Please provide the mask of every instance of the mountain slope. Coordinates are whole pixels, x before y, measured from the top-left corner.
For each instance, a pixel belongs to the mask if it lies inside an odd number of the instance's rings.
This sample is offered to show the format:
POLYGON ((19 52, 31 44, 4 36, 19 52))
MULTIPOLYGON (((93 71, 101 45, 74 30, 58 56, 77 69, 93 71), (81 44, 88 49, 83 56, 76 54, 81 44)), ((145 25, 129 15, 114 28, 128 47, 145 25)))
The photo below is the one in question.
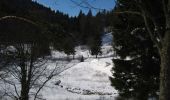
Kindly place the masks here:
MULTIPOLYGON (((98 59, 92 56, 86 48, 81 46, 76 48, 76 58, 80 57, 83 55, 86 61, 82 62, 78 62, 73 66, 60 74, 60 75, 56 77, 47 85, 48 87, 41 92, 43 96, 43 98, 45 98, 48 100, 101 100, 99 99, 106 100, 114 100, 114 99, 117 95, 117 91, 111 86, 110 85, 109 76, 111 76, 111 72, 110 71, 113 66, 112 60, 113 52, 112 46, 108 45, 103 45, 102 48, 103 55, 100 55, 98 59), (58 83, 59 81, 59 84, 55 84, 58 83)), ((53 57, 65 57, 67 56, 62 53, 58 52, 53 52, 53 57)))

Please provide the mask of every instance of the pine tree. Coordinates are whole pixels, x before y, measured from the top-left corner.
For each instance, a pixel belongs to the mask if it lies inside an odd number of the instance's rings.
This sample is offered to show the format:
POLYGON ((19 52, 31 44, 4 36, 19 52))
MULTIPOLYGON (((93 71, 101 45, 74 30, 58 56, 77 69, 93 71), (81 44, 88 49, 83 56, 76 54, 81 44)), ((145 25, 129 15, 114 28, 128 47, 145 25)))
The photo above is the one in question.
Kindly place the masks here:
POLYGON ((92 26, 91 32, 90 36, 89 34, 87 45, 88 45, 92 55, 95 55, 96 57, 96 59, 98 55, 102 53, 101 51, 102 39, 101 41, 103 29, 102 23, 99 18, 95 17, 94 17, 90 20, 92 21, 91 28, 92 26))
POLYGON ((147 33, 146 29, 143 27, 144 25, 141 18, 133 15, 114 15, 112 20, 114 21, 113 24, 115 30, 113 32, 114 42, 114 46, 113 46, 116 52, 117 56, 121 58, 113 59, 114 65, 113 69, 114 73, 113 74, 114 78, 111 77, 110 79, 112 83, 112 86, 119 90, 120 97, 121 96, 125 98, 133 98, 139 100, 145 100, 149 98, 150 96, 153 97, 158 97, 158 95, 156 94, 159 90, 159 70, 160 59, 159 54, 154 45, 150 39, 149 35, 147 33), (130 57, 130 60, 126 60, 127 57, 130 57))
POLYGON ((155 0, 154 2, 151 0, 136 0, 129 2, 129 0, 119 0, 119 1, 118 5, 122 7, 121 11, 123 11, 122 14, 133 14, 139 16, 143 18, 142 20, 145 24, 145 26, 150 37, 155 46, 156 46, 160 56, 161 60, 161 64, 160 78, 160 91, 159 100, 169 100, 170 98, 170 78, 168 78, 170 75, 169 71, 170 69, 170 65, 169 61, 170 57, 169 58, 170 37, 169 31, 170 25, 170 16, 169 14, 170 10, 169 3, 170 5, 170 0, 155 0))
POLYGON ((78 18, 78 23, 79 29, 78 27, 79 32, 79 36, 80 40, 79 40, 81 45, 82 43, 83 45, 86 44, 86 38, 88 38, 84 35, 87 34, 85 32, 85 28, 86 18, 85 14, 82 13, 84 12, 80 11, 78 18))

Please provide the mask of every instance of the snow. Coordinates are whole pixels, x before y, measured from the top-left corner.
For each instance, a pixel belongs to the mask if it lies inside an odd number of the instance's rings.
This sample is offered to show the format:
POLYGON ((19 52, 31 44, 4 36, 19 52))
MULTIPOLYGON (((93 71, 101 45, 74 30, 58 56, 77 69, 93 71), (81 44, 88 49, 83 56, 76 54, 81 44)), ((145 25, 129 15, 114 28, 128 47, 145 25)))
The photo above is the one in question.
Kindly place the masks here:
MULTIPOLYGON (((114 98, 118 96, 118 91, 114 89, 115 88, 111 86, 110 80, 109 82, 109 77, 113 77, 112 76, 111 70, 113 66, 112 59, 114 54, 113 49, 111 45, 112 37, 110 39, 111 33, 104 35, 102 40, 103 42, 103 46, 101 47, 102 53, 102 55, 99 55, 98 58, 93 57, 95 56, 90 55, 90 53, 87 47, 85 46, 80 46, 76 47, 75 51, 76 51, 75 55, 75 59, 73 61, 71 56, 68 57, 72 60, 70 61, 67 61, 68 56, 67 55, 63 52, 56 51, 52 51, 52 59, 48 59, 50 60, 45 64, 48 65, 48 70, 47 74, 51 70, 55 68, 56 64, 59 64, 58 72, 59 74, 52 78, 44 87, 39 94, 43 99, 44 100, 114 100, 114 98), (84 62, 80 62, 80 57, 84 56, 84 62)), ((35 90, 31 90, 31 92, 35 92, 35 90)), ((18 90, 19 89, 19 85, 17 85, 18 90)), ((41 79, 42 82, 45 79, 41 79)), ((11 91, 10 89, 9 87, 9 91, 11 91)), ((9 98, 6 100, 10 100, 9 98)))
MULTIPOLYGON (((85 58, 85 62, 78 62, 74 65, 68 69, 61 73, 48 83, 44 89, 40 92, 45 100, 114 100, 114 98, 118 96, 118 92, 110 85, 109 77, 112 77, 111 68, 113 67, 112 58, 114 53, 111 45, 110 44, 110 40, 106 42, 111 35, 111 33, 105 35, 103 39, 102 54, 97 59, 91 55, 87 49, 89 49, 85 46, 80 46, 76 47, 76 51, 75 58, 78 58, 82 56, 85 58), (61 83, 56 85, 55 84, 59 81, 61 81, 61 83)), ((53 57, 64 57, 68 56, 63 53, 57 51, 53 51, 53 57)), ((70 66, 71 62, 67 65, 70 66)))
POLYGON ((114 42, 112 42, 113 40, 113 36, 111 31, 110 33, 104 34, 102 40, 102 45, 110 45, 114 42))
MULTIPOLYGON (((82 47, 77 47, 76 50, 76 57, 78 57, 82 55, 86 58, 84 62, 78 62, 73 66, 65 71, 61 73, 47 84, 48 87, 45 87, 41 92, 42 96, 47 100, 94 100, 101 100, 99 99, 106 100, 114 100, 115 97, 118 96, 117 91, 110 85, 109 76, 112 76, 112 73, 110 71, 113 66, 112 59, 112 57, 111 57, 113 54, 111 47, 112 46, 106 46, 106 45, 101 48, 103 48, 102 50, 105 55, 98 56, 100 57, 96 59, 96 58, 90 55, 87 49, 82 49, 82 47), (54 84, 60 80, 62 82, 58 85, 56 85, 54 84), (111 51, 107 51, 108 49, 111 50, 111 51)), ((57 55, 53 55, 53 57, 58 57, 58 54, 59 53, 54 51, 53 53, 57 55)), ((73 63, 69 63, 68 66, 71 64, 73 63)))

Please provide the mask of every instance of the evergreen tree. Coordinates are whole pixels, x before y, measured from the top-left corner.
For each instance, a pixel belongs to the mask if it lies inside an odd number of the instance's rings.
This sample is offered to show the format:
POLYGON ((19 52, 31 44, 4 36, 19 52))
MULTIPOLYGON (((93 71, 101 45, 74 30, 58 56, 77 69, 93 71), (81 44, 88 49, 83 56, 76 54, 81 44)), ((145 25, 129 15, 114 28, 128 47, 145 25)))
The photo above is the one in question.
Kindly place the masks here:
POLYGON ((102 23, 103 24, 101 21, 101 19, 97 17, 93 17, 92 19, 91 17, 91 28, 87 43, 87 45, 88 45, 92 55, 96 55, 96 59, 99 53, 100 55, 102 53, 101 50, 102 41, 101 41, 103 29, 102 23))
POLYGON ((119 90, 120 97, 121 96, 125 98, 133 98, 136 100, 146 100, 150 97, 158 97, 158 95, 156 94, 159 90, 159 70, 160 59, 159 54, 154 45, 150 39, 149 35, 148 35, 143 23, 142 18, 134 15, 116 15, 115 13, 112 20, 114 21, 113 24, 115 30, 113 32, 114 42, 114 46, 113 46, 116 52, 117 56, 121 57, 113 60, 114 64, 113 71, 114 71, 113 76, 114 78, 111 77, 110 79, 112 83, 112 86, 119 90), (126 60, 127 57, 130 57, 130 60, 126 60))
POLYGON ((170 78, 168 78, 170 75, 169 71, 170 69, 170 59, 169 55, 170 39, 169 29, 170 25, 170 18, 169 11, 170 13, 170 8, 169 3, 170 5, 170 0, 155 0, 154 2, 151 0, 131 0, 133 1, 125 0, 117 0, 119 1, 118 4, 123 8, 119 11, 123 11, 122 14, 133 14, 141 17, 144 19, 142 19, 145 24, 145 26, 150 37, 150 38, 154 44, 156 46, 159 53, 161 59, 161 63, 160 80, 160 91, 159 100, 169 100, 170 98, 170 94, 169 96, 170 90, 170 78))
POLYGON ((83 34, 87 34, 85 32, 85 28, 86 18, 85 14, 81 13, 83 12, 81 10, 78 17, 78 23, 79 29, 78 27, 79 33, 79 39, 81 40, 79 40, 81 44, 84 44, 82 45, 86 44, 86 38, 88 37, 84 37, 85 35, 83 34))

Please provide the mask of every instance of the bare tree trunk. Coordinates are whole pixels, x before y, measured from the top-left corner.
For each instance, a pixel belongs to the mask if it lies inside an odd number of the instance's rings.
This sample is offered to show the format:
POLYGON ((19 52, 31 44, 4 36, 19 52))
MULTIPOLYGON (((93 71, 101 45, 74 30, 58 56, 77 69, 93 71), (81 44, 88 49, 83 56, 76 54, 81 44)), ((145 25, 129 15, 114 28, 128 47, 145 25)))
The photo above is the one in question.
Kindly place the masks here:
POLYGON ((21 95, 20 100, 28 100, 29 98, 28 94, 29 92, 27 81, 27 69, 25 63, 25 58, 22 59, 21 68, 21 93, 20 97, 21 95))
POLYGON ((29 96, 28 93, 29 95, 29 91, 27 87, 27 86, 26 86, 22 87, 22 88, 20 100, 29 100, 29 96))
POLYGON ((165 37, 163 43, 163 47, 161 51, 161 64, 160 79, 160 93, 159 100, 170 100, 170 30, 168 30, 165 35, 165 37))
POLYGON ((170 0, 163 0, 164 14, 165 14, 166 22, 166 29, 164 39, 162 45, 163 43, 162 49, 160 55, 161 59, 161 63, 160 78, 160 91, 159 100, 170 100, 170 0))

